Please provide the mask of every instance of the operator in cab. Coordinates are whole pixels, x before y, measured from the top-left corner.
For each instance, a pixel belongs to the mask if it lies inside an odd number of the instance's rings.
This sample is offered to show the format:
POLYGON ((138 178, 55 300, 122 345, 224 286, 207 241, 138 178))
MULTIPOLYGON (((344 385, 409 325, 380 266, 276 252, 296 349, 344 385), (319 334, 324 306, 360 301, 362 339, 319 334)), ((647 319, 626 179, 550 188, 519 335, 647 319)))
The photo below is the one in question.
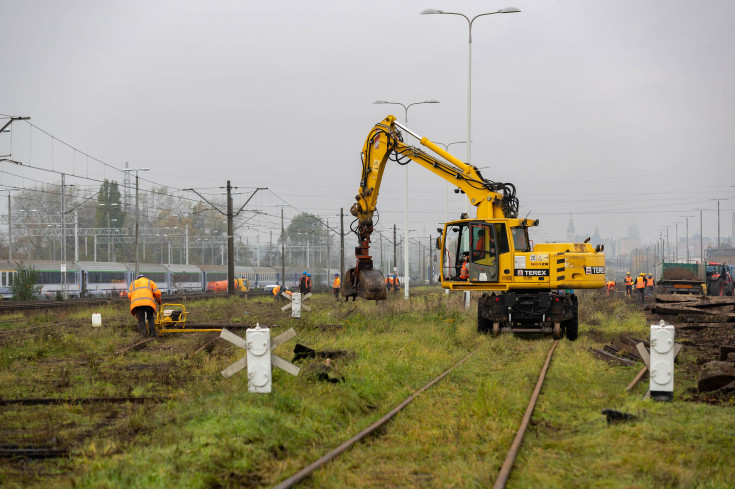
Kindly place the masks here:
POLYGON ((137 317, 139 332, 146 337, 146 316, 148 324, 148 336, 152 337, 156 336, 155 322, 154 318, 156 311, 156 303, 161 304, 161 293, 157 285, 151 280, 140 274, 136 280, 131 283, 128 292, 128 297, 130 301, 130 310, 131 314, 137 317))

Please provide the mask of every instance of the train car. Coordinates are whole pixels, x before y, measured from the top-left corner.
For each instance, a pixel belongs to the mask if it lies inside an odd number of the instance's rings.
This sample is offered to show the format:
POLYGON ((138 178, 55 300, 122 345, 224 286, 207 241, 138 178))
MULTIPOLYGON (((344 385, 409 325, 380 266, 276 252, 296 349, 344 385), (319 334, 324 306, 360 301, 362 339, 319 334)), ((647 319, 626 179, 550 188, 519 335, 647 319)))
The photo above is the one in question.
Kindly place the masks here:
POLYGON ((251 281, 251 286, 259 288, 264 288, 268 285, 273 285, 278 283, 278 274, 275 268, 271 267, 252 267, 254 277, 251 281))
POLYGON ((113 262, 95 262, 81 261, 76 263, 81 271, 82 289, 83 296, 122 296, 127 292, 128 286, 128 270, 125 264, 113 262))
MULTIPOLYGON (((156 283, 160 291, 164 294, 171 294, 170 275, 169 268, 165 265, 160 264, 142 263, 138 263, 139 273, 156 283)), ((135 275, 135 263, 126 263, 127 271, 127 283, 130 284, 137 278, 135 275)))
POLYGON ((4 299, 8 299, 12 298, 12 293, 11 286, 17 273, 17 266, 16 262, 6 260, 2 260, 0 263, 0 296, 4 299))
MULTIPOLYGON (((64 284, 62 282, 62 263, 57 261, 43 260, 30 260, 28 261, 23 261, 23 266, 34 268, 38 276, 39 293, 39 297, 43 299, 55 299, 59 294, 63 295, 64 284)), ((70 262, 65 263, 66 287, 66 295, 69 297, 80 297, 81 289, 81 273, 78 264, 70 262)))
POLYGON ((201 293, 205 290, 206 284, 204 281, 204 274, 200 267, 196 265, 174 264, 166 265, 169 272, 169 287, 172 293, 201 293))

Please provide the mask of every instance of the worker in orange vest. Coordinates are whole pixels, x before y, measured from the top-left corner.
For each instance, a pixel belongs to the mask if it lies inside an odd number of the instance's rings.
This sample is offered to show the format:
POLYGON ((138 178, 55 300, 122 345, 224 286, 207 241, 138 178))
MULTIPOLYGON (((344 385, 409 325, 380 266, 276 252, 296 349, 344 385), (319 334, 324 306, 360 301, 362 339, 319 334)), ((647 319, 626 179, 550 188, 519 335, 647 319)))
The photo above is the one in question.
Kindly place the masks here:
POLYGON ((334 295, 336 300, 339 300, 339 294, 341 285, 341 281, 338 273, 334 273, 333 287, 334 295))
POLYGON ((607 293, 608 296, 616 290, 616 285, 615 281, 610 280, 612 281, 606 281, 605 285, 607 293))
POLYGON ((463 280, 468 280, 469 278, 468 265, 468 257, 463 258, 463 262, 460 273, 460 279, 463 280))
POLYGON ((131 314, 137 317, 139 332, 146 337, 146 316, 148 321, 148 334, 151 338, 156 336, 156 332, 154 318, 156 311, 156 303, 161 304, 161 293, 155 282, 145 277, 141 273, 136 280, 131 283, 128 292, 128 297, 130 301, 130 310, 131 314))
POLYGON ((306 293, 311 293, 312 289, 312 287, 311 274, 309 273, 307 274, 306 283, 306 293))
POLYGON ((646 280, 645 273, 641 273, 636 279, 635 285, 636 291, 640 298, 642 306, 645 302, 644 296, 645 290, 646 280))
POLYGON ((645 286, 647 296, 652 297, 655 284, 654 278, 653 278, 651 273, 649 273, 647 278, 646 279, 646 288, 645 286))
POLYGON ((626 296, 631 296, 632 292, 632 286, 633 282, 629 272, 627 272, 627 274, 624 280, 624 284, 626 289, 626 296))
POLYGON ((276 285, 272 290, 272 294, 274 295, 274 302, 278 303, 279 301, 280 303, 280 295, 281 287, 280 285, 276 285))
POLYGON ((308 272, 304 271, 299 281, 299 291, 302 295, 306 293, 307 285, 307 273, 308 272))

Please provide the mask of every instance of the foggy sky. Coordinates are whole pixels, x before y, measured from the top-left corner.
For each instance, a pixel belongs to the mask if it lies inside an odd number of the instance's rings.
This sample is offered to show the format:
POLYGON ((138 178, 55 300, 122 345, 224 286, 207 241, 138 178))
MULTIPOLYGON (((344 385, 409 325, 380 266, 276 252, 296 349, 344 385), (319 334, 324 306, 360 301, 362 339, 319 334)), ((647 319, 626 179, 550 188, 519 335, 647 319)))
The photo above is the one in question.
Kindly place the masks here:
MULTIPOLYGON (((487 178, 517 185, 521 215, 541 219, 536 241, 564 240, 571 213, 578 234, 592 234, 597 226, 603 238, 626 236, 630 224, 638 225, 643 241, 653 241, 661 229, 689 214, 690 234, 699 233, 699 209, 704 209, 704 236, 717 235, 716 200, 722 198, 721 234, 730 237, 735 195, 735 29, 735 4, 728 0, 655 2, 610 0, 508 1, 375 1, 368 3, 329 1, 23 1, 0 0, 0 114, 31 117, 36 126, 114 166, 151 167, 145 179, 179 189, 223 186, 228 178, 244 192, 265 186, 294 206, 286 212, 306 211, 331 218, 352 205, 358 187, 361 147, 372 126, 391 113, 404 120, 402 107, 371 104, 379 99, 408 103, 437 98, 441 104, 411 106, 407 126, 432 140, 447 143, 467 139, 467 21, 455 15, 418 15, 426 7, 474 15, 510 6, 521 8, 521 13, 481 17, 473 26, 472 159, 487 178)), ((122 176, 93 163, 83 170, 80 157, 49 141, 16 123, 12 150, 14 158, 58 171, 122 180, 122 176)), ((414 165, 409 168, 410 226, 417 236, 437 235, 435 228, 446 219, 447 197, 445 181, 414 165)), ((405 172, 393 163, 386 169, 379 203, 380 229, 403 228, 405 172)), ((55 183, 58 176, 0 162, 0 170, 55 183)), ((266 194, 252 205, 268 213, 280 213, 278 198, 266 194)), ((449 193, 449 218, 457 218, 466 206, 462 196, 449 193)), ((2 184, 31 186, 29 182, 3 174, 2 184)), ((0 135, 0 154, 8 154, 10 134, 0 135)), ((465 145, 453 145, 450 151, 465 160, 465 145)))

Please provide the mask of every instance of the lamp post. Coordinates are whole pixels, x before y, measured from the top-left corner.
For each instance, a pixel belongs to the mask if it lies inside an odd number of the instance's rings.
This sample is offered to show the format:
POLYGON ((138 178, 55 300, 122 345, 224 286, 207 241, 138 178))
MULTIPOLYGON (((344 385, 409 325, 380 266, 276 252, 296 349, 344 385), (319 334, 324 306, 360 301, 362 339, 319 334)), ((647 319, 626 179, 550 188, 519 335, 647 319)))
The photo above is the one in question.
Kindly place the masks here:
MULTIPOLYGON (((136 191, 135 198, 136 196, 135 205, 135 255, 136 259, 135 268, 135 280, 139 274, 139 217, 138 208, 139 182, 138 173, 142 171, 149 171, 151 168, 143 168, 135 169, 127 168, 122 171, 129 172, 135 172, 135 183, 136 191)), ((188 251, 187 253, 187 260, 188 258, 188 251)))
MULTIPOLYGON (((407 105, 399 102, 393 102, 382 100, 375 101, 374 104, 390 104, 401 105, 404 109, 404 121, 406 125, 408 125, 407 114, 410 107, 414 105, 440 103, 438 100, 432 99, 424 101, 412 103, 407 105)), ((404 222, 405 236, 405 240, 408 241, 408 179, 408 165, 405 165, 405 174, 406 178, 405 183, 405 217, 404 222)), ((406 247, 404 254, 404 276, 408 277, 409 272, 408 267, 408 247, 406 247)), ((409 281, 406 280, 404 291, 404 299, 409 300, 409 281)))
POLYGON ((685 263, 690 263, 690 259, 688 241, 689 234, 688 231, 688 218, 692 217, 693 218, 695 216, 691 216, 688 215, 684 216, 678 216, 686 219, 686 234, 687 262, 685 263))
POLYGON ((6 192, 8 200, 8 260, 13 260, 12 251, 12 218, 11 201, 11 197, 10 192, 19 189, 9 188, 0 188, 0 192, 6 192))
POLYGON ((284 208, 292 206, 289 204, 276 204, 275 207, 281 207, 281 252, 281 269, 282 267, 281 276, 281 287, 285 289, 285 238, 284 215, 284 208))
POLYGON ((679 221, 673 223, 675 226, 675 241, 674 262, 678 264, 678 250, 679 246, 678 239, 678 224, 679 224, 683 223, 679 221))
MULTIPOLYGON (((447 12, 435 9, 426 9, 421 12, 420 15, 434 14, 457 15, 463 17, 468 23, 468 44, 469 48, 468 63, 468 98, 467 121, 467 137, 466 142, 467 148, 466 152, 467 164, 471 164, 472 160, 471 155, 471 96, 472 92, 471 88, 472 72, 472 27, 473 23, 478 17, 496 14, 515 13, 520 12, 520 9, 513 7, 508 7, 496 11, 479 14, 471 18, 461 13, 453 12, 447 12)), ((467 205, 470 205, 468 200, 467 205)))

